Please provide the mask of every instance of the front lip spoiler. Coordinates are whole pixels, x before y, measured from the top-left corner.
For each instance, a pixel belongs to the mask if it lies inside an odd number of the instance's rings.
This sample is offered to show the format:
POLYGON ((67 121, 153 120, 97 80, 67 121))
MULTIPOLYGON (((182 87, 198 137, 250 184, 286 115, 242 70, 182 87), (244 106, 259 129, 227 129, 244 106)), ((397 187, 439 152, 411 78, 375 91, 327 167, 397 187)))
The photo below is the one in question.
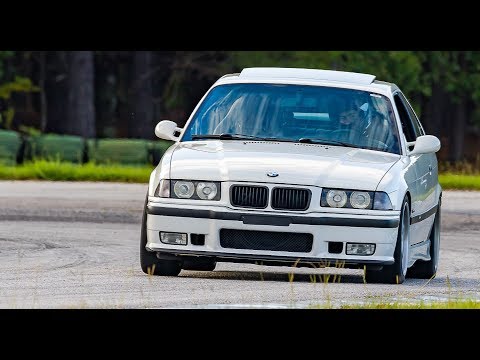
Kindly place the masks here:
POLYGON ((342 226, 353 227, 386 228, 396 228, 399 224, 399 219, 373 219, 351 218, 322 217, 271 215, 255 214, 231 212, 219 212, 211 210, 185 209, 173 208, 154 206, 147 204, 147 214, 152 215, 213 219, 222 220, 241 221, 245 224, 284 226, 288 226, 291 224, 314 225, 342 226))
POLYGON ((168 249, 160 249, 156 250, 148 249, 148 250, 156 252, 161 259, 162 254, 181 256, 210 257, 218 259, 225 259, 229 260, 234 259, 257 261, 270 261, 287 262, 312 263, 323 264, 327 267, 341 267, 342 264, 354 264, 377 265, 390 265, 394 263, 394 261, 386 261, 363 259, 354 260, 352 259, 331 259, 307 257, 289 256, 267 255, 260 254, 258 255, 247 254, 229 253, 188 250, 168 249))

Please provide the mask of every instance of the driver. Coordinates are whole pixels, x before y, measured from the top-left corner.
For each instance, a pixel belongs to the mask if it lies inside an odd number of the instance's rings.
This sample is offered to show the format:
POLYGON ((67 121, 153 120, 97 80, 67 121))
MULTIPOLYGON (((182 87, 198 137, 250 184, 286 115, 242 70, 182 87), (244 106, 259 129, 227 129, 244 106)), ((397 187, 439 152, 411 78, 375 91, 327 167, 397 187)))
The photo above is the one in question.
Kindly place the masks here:
POLYGON ((366 135, 365 130, 368 126, 368 103, 357 97, 347 96, 344 97, 336 96, 329 103, 329 116, 335 123, 337 136, 334 140, 360 145, 364 142, 366 135))
POLYGON ((393 131, 394 127, 386 118, 384 114, 374 109, 364 97, 357 97, 350 96, 346 97, 335 97, 329 104, 329 115, 334 122, 335 129, 332 133, 333 138, 330 140, 335 140, 363 147, 398 153, 399 149, 398 140, 395 136, 393 131))

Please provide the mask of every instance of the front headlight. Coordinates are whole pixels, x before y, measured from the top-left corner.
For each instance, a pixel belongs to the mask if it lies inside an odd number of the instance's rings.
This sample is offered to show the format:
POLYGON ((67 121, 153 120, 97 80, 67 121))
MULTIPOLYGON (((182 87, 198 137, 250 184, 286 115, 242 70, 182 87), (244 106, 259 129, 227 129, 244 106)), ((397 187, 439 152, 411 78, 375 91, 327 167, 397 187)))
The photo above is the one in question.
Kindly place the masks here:
POLYGON ((220 182, 213 182, 190 180, 170 180, 170 197, 173 198, 187 199, 202 200, 213 200, 217 201, 220 200, 220 182))
POLYGON ((369 193, 367 192, 355 191, 351 193, 350 198, 350 202, 353 208, 364 209, 368 208, 371 204, 371 198, 369 193))
POLYGON ((191 198, 194 193, 195 189, 193 182, 189 181, 175 181, 174 184, 173 191, 175 196, 179 198, 191 198))
POLYGON ((329 190, 326 195, 326 199, 328 206, 333 207, 340 208, 345 206, 347 202, 347 196, 344 190, 329 190))
POLYGON ((212 200, 217 194, 217 187, 215 183, 211 182, 199 182, 196 187, 196 192, 200 199, 207 200, 212 200))
POLYGON ((389 197, 385 192, 362 191, 356 190, 330 189, 324 188, 322 192, 320 204, 323 207, 348 208, 361 209, 386 210, 394 210, 389 197))

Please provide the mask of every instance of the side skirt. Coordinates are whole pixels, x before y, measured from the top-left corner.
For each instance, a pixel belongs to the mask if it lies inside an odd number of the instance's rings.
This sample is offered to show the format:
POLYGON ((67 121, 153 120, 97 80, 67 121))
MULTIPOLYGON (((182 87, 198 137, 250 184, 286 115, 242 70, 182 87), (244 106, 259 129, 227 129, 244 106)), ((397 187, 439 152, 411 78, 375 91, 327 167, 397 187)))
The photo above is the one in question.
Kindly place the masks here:
POLYGON ((423 260, 427 261, 431 260, 429 248, 430 250, 430 240, 428 239, 424 241, 410 246, 410 257, 408 267, 412 266, 416 260, 423 260))

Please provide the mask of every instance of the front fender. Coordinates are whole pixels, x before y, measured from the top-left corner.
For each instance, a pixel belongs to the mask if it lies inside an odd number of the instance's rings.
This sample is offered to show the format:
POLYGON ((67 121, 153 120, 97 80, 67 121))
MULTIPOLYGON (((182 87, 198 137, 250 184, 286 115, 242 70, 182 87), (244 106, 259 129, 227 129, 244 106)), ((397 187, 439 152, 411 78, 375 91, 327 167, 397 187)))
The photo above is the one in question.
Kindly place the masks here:
POLYGON ((389 196, 394 210, 400 210, 406 193, 409 192, 409 184, 414 184, 417 177, 415 171, 415 167, 412 166, 408 157, 403 157, 391 167, 383 177, 378 185, 376 190, 386 192, 389 196))
POLYGON ((161 178, 162 179, 170 179, 170 169, 171 159, 174 152, 177 146, 177 143, 175 143, 166 150, 155 169, 154 169, 150 175, 148 191, 148 196, 153 196, 156 188, 161 178))

